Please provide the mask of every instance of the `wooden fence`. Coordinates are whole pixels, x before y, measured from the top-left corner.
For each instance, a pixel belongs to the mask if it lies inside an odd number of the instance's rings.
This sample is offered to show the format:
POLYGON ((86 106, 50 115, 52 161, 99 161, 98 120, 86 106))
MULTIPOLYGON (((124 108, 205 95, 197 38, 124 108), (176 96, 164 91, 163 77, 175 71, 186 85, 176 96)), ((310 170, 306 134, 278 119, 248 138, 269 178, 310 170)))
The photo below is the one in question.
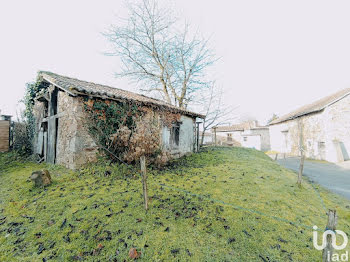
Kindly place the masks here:
POLYGON ((10 121, 4 120, 0 120, 0 152, 5 152, 9 151, 10 139, 10 121))

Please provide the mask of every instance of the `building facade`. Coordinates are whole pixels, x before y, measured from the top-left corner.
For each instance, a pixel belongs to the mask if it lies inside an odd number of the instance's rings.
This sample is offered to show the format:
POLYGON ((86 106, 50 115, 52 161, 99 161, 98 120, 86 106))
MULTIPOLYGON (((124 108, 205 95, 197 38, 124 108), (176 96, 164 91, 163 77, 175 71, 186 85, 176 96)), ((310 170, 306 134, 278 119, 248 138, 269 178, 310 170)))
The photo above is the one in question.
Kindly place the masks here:
POLYGON ((269 128, 265 126, 261 126, 255 121, 250 121, 242 123, 228 126, 220 126, 212 130, 214 134, 216 131, 217 143, 223 145, 242 147, 250 148, 254 148, 261 151, 266 151, 270 150, 270 139, 269 128))
POLYGON ((321 160, 325 160, 331 162, 340 162, 349 160, 350 148, 350 89, 345 89, 315 102, 309 105, 304 106, 290 113, 275 120, 270 123, 271 149, 276 151, 294 156, 299 156, 302 148, 306 157, 321 160))

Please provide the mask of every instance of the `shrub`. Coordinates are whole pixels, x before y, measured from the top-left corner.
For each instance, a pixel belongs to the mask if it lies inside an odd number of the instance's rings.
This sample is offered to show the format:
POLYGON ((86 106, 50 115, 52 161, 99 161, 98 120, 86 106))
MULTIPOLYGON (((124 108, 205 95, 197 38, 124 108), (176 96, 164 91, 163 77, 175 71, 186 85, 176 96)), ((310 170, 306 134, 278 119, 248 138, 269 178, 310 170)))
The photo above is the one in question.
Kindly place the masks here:
POLYGON ((47 86, 44 86, 39 79, 34 83, 27 83, 26 86, 25 95, 21 102, 23 102, 25 106, 25 110, 21 113, 19 118, 19 122, 15 123, 13 133, 14 138, 14 142, 13 146, 15 150, 19 151, 22 154, 26 154, 28 155, 33 153, 33 144, 35 132, 35 120, 33 110, 35 99, 38 93, 42 92, 47 86))

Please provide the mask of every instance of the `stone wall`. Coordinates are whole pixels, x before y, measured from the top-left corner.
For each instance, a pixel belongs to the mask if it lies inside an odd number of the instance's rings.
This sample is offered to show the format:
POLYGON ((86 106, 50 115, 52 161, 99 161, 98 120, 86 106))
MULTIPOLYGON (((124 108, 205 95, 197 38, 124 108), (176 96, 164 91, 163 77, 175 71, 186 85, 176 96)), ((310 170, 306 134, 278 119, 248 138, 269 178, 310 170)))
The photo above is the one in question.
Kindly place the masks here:
POLYGON ((270 131, 271 149, 282 153, 286 153, 293 156, 300 156, 300 130, 302 130, 302 140, 305 156, 309 158, 322 159, 321 155, 319 151, 319 144, 325 142, 324 115, 319 113, 307 115, 293 120, 290 120, 282 123, 270 126, 270 131))
MULTIPOLYGON (((74 169, 81 167, 83 164, 96 161, 98 154, 98 147, 89 133, 86 121, 88 116, 85 111, 83 102, 81 97, 74 97, 63 91, 59 91, 57 99, 57 112, 60 116, 58 120, 56 151, 56 159, 55 163, 63 165, 69 168, 74 169)), ((161 123, 159 136, 161 141, 163 150, 168 151, 174 157, 181 156, 194 150, 195 138, 195 119, 187 116, 181 116, 180 120, 181 124, 180 129, 179 146, 175 148, 170 145, 170 129, 161 123)), ((44 102, 36 101, 34 108, 34 113, 38 123, 42 121, 44 109, 44 102)))
POLYGON ((84 110, 84 106, 80 97, 73 97, 65 92, 60 91, 58 94, 58 113, 64 113, 64 116, 59 118, 58 123, 58 127, 56 159, 56 164, 61 164, 69 168, 75 169, 88 162, 92 162, 97 160, 98 147, 90 135, 86 123, 87 115, 84 110))
POLYGON ((299 137, 300 124, 302 127, 302 142, 306 157, 310 158, 335 162, 343 161, 349 159, 350 149, 350 96, 348 96, 327 107, 321 112, 315 113, 300 117, 299 118, 270 126, 271 146, 272 150, 296 156, 300 155, 299 145, 300 135, 299 137))
POLYGON ((349 95, 342 99, 338 102, 333 104, 326 108, 324 113, 325 115, 326 142, 327 152, 326 158, 333 162, 340 162, 345 160, 349 160, 350 156, 350 95, 349 95))

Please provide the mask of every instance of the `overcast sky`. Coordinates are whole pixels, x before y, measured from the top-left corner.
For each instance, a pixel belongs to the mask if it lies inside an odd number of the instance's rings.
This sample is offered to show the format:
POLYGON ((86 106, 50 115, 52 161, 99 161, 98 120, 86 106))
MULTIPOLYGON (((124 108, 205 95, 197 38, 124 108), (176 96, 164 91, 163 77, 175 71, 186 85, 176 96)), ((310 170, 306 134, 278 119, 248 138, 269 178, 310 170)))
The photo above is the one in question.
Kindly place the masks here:
MULTIPOLYGON (((257 117, 263 123, 274 113, 281 115, 295 108, 332 93, 338 90, 350 87, 350 1, 323 1, 295 0, 291 1, 251 0, 206 1, 202 0, 176 0, 171 3, 176 12, 207 36, 211 36, 211 43, 221 60, 212 69, 218 78, 218 83, 224 88, 226 104, 239 105, 239 112, 257 117)), ((13 0, 0 2, 0 79, 1 83, 0 108, 3 114, 15 115, 17 102, 23 97, 26 82, 35 80, 37 71, 45 70, 86 80, 131 90, 136 90, 128 81, 115 79, 113 73, 118 70, 118 59, 104 56, 103 52, 108 50, 108 44, 101 34, 111 24, 116 22, 116 16, 126 16, 123 1, 115 0, 84 1, 72 0, 49 1, 45 0, 18 1, 13 0)))

